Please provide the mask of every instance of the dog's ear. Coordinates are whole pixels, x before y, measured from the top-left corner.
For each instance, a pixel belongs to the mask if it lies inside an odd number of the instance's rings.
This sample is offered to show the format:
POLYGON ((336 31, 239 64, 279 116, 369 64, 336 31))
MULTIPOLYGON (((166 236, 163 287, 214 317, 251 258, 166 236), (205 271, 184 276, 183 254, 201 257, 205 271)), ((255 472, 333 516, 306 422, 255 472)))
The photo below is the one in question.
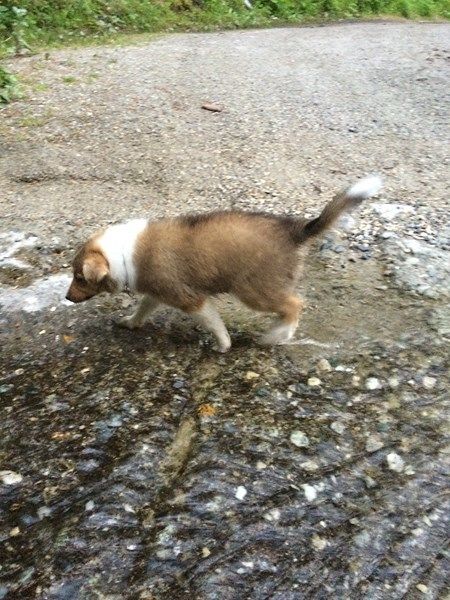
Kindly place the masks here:
POLYGON ((83 275, 87 282, 93 284, 97 284, 105 278, 109 274, 109 270, 107 262, 105 258, 99 253, 93 253, 84 260, 83 266, 83 275))

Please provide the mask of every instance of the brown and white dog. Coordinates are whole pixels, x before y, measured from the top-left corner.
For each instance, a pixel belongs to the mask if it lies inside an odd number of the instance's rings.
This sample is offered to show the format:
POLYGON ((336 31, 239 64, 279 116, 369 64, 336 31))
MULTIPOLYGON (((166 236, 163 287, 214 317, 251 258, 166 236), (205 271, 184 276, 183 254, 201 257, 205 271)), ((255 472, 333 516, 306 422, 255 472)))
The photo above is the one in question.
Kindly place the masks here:
POLYGON ((76 303, 84 301, 102 292, 133 291, 144 295, 134 314, 122 320, 120 324, 130 329, 140 328, 150 313, 162 304, 177 308, 191 315, 216 337, 220 352, 226 352, 231 346, 230 335, 210 298, 221 293, 233 294, 253 310, 278 314, 277 323, 261 338, 263 344, 281 344, 289 341, 296 330, 303 302, 295 293, 299 247, 321 233, 336 221, 339 216, 378 192, 382 181, 374 175, 361 180, 345 191, 338 194, 324 209, 318 218, 308 220, 303 218, 258 212, 223 211, 151 221, 144 219, 111 226, 90 238, 76 255, 73 264, 74 275, 66 299, 76 303))

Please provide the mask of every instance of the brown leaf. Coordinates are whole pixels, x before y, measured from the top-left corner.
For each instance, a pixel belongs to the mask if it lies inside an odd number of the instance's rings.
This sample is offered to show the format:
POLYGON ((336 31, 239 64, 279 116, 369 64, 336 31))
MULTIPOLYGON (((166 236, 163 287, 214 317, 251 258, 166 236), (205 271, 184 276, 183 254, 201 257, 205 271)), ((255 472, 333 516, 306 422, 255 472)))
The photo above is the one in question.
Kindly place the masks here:
POLYGON ((216 409, 210 404, 203 404, 198 408, 198 412, 199 416, 203 417, 207 417, 212 416, 216 414, 216 409))

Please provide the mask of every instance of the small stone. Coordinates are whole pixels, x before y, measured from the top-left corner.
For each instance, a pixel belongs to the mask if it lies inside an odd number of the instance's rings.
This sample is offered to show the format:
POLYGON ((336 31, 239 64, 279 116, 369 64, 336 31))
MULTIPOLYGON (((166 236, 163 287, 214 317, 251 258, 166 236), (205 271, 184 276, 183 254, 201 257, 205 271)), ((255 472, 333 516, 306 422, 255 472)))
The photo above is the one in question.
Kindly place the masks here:
POLYGON ((185 380, 181 379, 177 379, 173 382, 172 387, 175 389, 182 389, 187 386, 185 380))
POLYGON ((243 486, 238 486, 236 490, 235 497, 240 501, 244 499, 247 494, 247 489, 243 486))
POLYGON ((303 469, 309 472, 313 472, 318 470, 319 468, 319 464, 312 460, 308 460, 306 461, 301 463, 300 466, 303 469))
POLYGON ((390 221, 400 216, 412 213, 415 210, 412 206, 404 204, 392 203, 373 203, 372 208, 380 217, 386 221, 390 221))
POLYGON ((14 485, 19 483, 22 482, 23 478, 21 474, 14 472, 15 471, 3 470, 5 471, 0 471, 0 478, 4 485, 14 485))
POLYGON ((346 428, 344 424, 336 421, 331 424, 330 427, 332 430, 340 435, 344 433, 346 428))
POLYGON ((326 372, 330 372, 332 369, 331 365, 327 359, 323 358, 319 360, 317 364, 317 368, 319 371, 326 372))
POLYGON ((295 431, 290 435, 290 440, 295 446, 300 447, 308 447, 309 445, 309 440, 307 436, 301 431, 295 431))
POLYGON ((374 377, 371 377, 366 380, 365 385, 366 389, 371 391, 379 389, 383 388, 382 387, 380 380, 374 377))
POLYGON ((305 496, 308 501, 312 501, 316 499, 317 495, 317 493, 316 489, 312 486, 308 484, 302 484, 301 488, 302 487, 304 491, 305 496))
POLYGON ((115 415, 112 417, 107 421, 106 420, 106 425, 111 428, 118 428, 122 426, 123 424, 123 422, 119 415, 115 415))
POLYGON ((424 584, 420 583, 416 585, 416 589, 422 593, 424 594, 428 593, 428 587, 424 584))
POLYGON ((422 386, 429 390, 433 389, 435 386, 437 381, 436 378, 428 376, 424 376, 422 380, 422 386))
POLYGON ((79 461, 76 466, 77 469, 80 473, 87 474, 91 473, 97 469, 100 465, 100 464, 97 460, 93 459, 87 459, 89 460, 79 461))
POLYGON ((256 466, 256 467, 258 470, 262 470, 266 468, 267 468, 267 464, 261 461, 257 461, 256 466))
POLYGON ((248 568, 253 569, 254 565, 254 562, 252 561, 242 561, 241 563, 244 567, 248 568))
POLYGON ((354 387, 358 387, 360 383, 361 377, 357 375, 353 375, 355 376, 352 376, 352 386, 354 387))
POLYGON ((41 506, 37 511, 38 516, 40 520, 41 520, 50 515, 51 514, 51 510, 50 508, 46 506, 41 506))
POLYGON ((380 449, 383 448, 384 444, 380 438, 374 435, 370 435, 367 440, 366 443, 365 448, 367 452, 371 453, 375 452, 380 449))
POLYGON ((264 519, 268 521, 278 521, 280 518, 281 514, 279 510, 280 509, 274 508, 264 514, 264 519))
POLYGON ((395 472, 399 473, 403 471, 404 467, 404 461, 397 453, 393 452, 389 454, 388 454, 386 458, 389 469, 395 472))
POLYGON ((370 489, 371 489, 377 486, 377 482, 371 477, 369 475, 365 475, 364 478, 364 482, 367 488, 370 489))
POLYGON ((396 389, 400 384, 399 378, 397 376, 393 376, 388 379, 388 383, 391 388, 396 389))
POLYGON ((20 529, 19 527, 15 527, 10 530, 9 535, 11 537, 15 537, 19 535, 20 533, 20 529))
POLYGON ((321 381, 319 378, 315 377, 310 377, 307 381, 308 386, 312 387, 316 387, 320 386, 322 382, 321 381))
POLYGON ((205 558, 209 557, 211 553, 211 552, 208 547, 203 547, 201 553, 202 551, 202 557, 205 558))
POLYGON ((253 371, 247 371, 247 373, 245 375, 245 379, 248 380, 258 379, 260 376, 259 374, 253 371))
POLYGON ((201 108, 208 111, 215 112, 222 112, 223 110, 223 106, 215 103, 211 103, 207 102, 207 103, 202 104, 201 108))
POLYGON ((94 509, 95 505, 94 501, 90 500, 91 501, 86 502, 85 506, 85 510, 88 511, 92 511, 94 509))
POLYGON ((315 549, 319 550, 323 550, 328 544, 327 540, 315 534, 314 534, 311 539, 312 545, 315 549))

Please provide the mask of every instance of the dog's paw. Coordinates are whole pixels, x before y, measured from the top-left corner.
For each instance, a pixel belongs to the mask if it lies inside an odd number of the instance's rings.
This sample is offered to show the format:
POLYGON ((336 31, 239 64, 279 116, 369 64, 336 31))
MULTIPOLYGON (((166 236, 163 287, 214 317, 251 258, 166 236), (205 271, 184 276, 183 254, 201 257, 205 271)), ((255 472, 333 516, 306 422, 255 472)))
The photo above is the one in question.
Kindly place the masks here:
POLYGON ((282 325, 277 325, 264 334, 260 336, 259 343, 266 346, 275 345, 283 345, 289 343, 293 336, 295 332, 296 328, 296 324, 280 324, 282 325))
POLYGON ((231 347, 231 340, 229 336, 220 340, 216 339, 215 340, 212 346, 212 350, 219 353, 225 353, 229 351, 231 347))
POLYGON ((130 316, 117 320, 116 323, 119 327, 124 328, 131 330, 140 329, 143 325, 143 323, 134 319, 133 320, 133 316, 130 316))
POLYGON ((214 344, 213 346, 213 350, 215 350, 215 351, 223 354, 229 351, 231 347, 231 341, 229 344, 225 344, 218 346, 220 345, 214 344))
POLYGON ((258 337, 258 343, 263 346, 267 346, 280 345, 284 343, 280 341, 281 340, 275 338, 273 335, 269 334, 265 334, 258 337))

